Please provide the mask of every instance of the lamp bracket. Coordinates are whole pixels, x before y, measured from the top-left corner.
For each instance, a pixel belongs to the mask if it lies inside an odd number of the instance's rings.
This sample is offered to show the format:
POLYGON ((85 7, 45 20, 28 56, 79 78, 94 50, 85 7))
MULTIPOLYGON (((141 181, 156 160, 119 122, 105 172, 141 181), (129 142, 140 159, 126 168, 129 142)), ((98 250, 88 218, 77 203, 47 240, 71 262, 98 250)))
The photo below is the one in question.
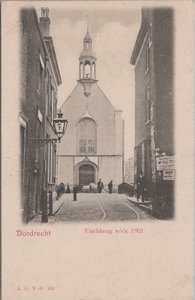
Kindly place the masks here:
POLYGON ((58 138, 32 138, 28 139, 32 142, 35 142, 35 147, 40 147, 45 145, 49 143, 57 143, 59 141, 60 143, 60 139, 58 138))

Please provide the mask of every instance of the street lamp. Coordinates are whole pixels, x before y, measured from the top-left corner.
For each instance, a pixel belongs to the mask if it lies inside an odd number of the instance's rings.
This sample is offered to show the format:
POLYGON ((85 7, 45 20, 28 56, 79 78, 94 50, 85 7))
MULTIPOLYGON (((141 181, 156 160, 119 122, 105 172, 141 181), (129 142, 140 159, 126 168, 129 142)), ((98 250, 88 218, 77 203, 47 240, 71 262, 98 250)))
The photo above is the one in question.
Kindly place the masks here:
POLYGON ((57 113, 58 117, 53 119, 53 129, 57 138, 32 138, 29 140, 34 141, 38 144, 35 146, 40 147, 50 142, 59 142, 60 144, 61 139, 64 135, 68 124, 68 121, 67 120, 63 118, 63 112, 62 114, 61 111, 57 113))
POLYGON ((68 123, 68 121, 67 120, 63 118, 63 113, 62 115, 61 111, 57 113, 58 117, 54 119, 53 120, 53 125, 56 136, 57 135, 59 143, 60 143, 61 138, 64 136, 68 123))

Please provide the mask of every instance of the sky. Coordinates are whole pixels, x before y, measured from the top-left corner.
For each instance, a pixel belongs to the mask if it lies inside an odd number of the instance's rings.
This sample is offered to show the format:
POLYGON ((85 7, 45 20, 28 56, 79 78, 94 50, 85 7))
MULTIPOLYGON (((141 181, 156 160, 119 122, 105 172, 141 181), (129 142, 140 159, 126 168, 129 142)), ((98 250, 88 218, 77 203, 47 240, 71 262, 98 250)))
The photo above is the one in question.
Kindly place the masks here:
MULTIPOLYGON (((133 8, 133 4, 125 1, 120 2, 116 1, 75 1, 71 2, 67 1, 61 2, 47 2, 51 22, 50 29, 50 33, 53 39, 59 66, 62 79, 62 83, 59 87, 58 92, 58 106, 59 108, 76 86, 79 74, 79 57, 83 47, 83 39, 86 34, 88 24, 89 28, 89 32, 92 38, 93 46, 93 50, 97 58, 96 67, 96 76, 98 84, 115 108, 123 110, 122 116, 125 121, 125 159, 132 157, 134 150, 134 101, 135 97, 134 92, 135 85, 134 74, 134 67, 129 63, 132 52, 141 23, 141 9, 137 4, 133 8)), ((38 14, 40 17, 40 7, 36 6, 38 14)))

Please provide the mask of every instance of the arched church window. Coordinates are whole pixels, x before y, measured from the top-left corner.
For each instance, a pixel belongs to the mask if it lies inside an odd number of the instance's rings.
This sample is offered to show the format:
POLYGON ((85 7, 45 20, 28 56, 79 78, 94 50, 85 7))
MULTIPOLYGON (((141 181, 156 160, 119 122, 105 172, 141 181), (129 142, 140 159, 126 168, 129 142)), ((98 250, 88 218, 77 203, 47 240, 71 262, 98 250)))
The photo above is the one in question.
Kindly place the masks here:
POLYGON ((95 121, 89 118, 85 118, 78 122, 78 150, 79 154, 95 154, 96 152, 96 125, 95 121))

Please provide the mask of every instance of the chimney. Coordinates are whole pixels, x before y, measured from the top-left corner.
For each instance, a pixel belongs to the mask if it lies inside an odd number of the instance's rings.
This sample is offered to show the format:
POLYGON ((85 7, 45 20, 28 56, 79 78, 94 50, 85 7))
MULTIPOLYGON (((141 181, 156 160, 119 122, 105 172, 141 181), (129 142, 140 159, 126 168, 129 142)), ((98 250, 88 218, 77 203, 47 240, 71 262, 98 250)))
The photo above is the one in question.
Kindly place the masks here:
POLYGON ((41 31, 44 37, 50 36, 50 25, 49 10, 48 8, 41 8, 40 26, 41 31))

